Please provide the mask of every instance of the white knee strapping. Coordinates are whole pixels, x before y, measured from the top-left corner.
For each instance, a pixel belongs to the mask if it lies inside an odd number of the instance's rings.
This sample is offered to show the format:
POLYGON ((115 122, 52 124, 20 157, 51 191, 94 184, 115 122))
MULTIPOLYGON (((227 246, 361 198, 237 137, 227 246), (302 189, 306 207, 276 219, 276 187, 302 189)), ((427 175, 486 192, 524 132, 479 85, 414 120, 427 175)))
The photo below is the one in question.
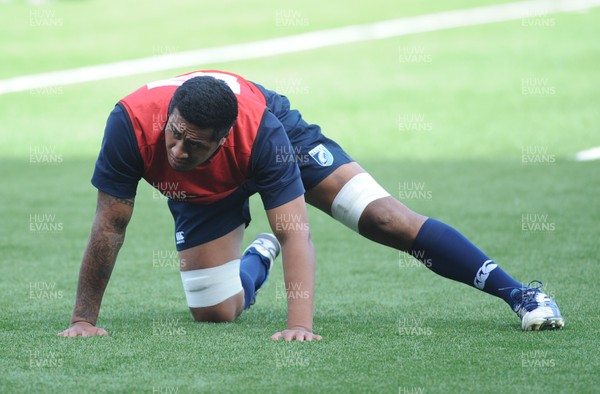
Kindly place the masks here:
POLYGON ((207 307, 218 304, 238 293, 243 290, 240 277, 240 259, 236 259, 220 266, 210 268, 187 271, 182 271, 181 276, 188 306, 192 308, 207 307))
POLYGON ((373 201, 384 197, 391 196, 367 173, 361 173, 356 175, 352 178, 344 185, 335 198, 332 204, 332 213, 333 217, 358 233, 358 225, 360 217, 367 205, 373 201))

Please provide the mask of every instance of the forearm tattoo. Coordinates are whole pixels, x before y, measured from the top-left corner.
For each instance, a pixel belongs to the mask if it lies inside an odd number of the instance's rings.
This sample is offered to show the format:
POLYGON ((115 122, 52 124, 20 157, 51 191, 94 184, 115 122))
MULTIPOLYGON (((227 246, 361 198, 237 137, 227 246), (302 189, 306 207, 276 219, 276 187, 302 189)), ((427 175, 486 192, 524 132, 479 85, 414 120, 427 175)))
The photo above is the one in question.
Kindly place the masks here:
POLYGON ((129 221, 134 203, 134 199, 120 199, 101 194, 98 199, 98 204, 96 216, 84 255, 79 276, 76 304, 73 313, 72 322, 84 320, 92 324, 96 324, 103 295, 111 275, 118 253, 124 241, 126 227, 129 221))

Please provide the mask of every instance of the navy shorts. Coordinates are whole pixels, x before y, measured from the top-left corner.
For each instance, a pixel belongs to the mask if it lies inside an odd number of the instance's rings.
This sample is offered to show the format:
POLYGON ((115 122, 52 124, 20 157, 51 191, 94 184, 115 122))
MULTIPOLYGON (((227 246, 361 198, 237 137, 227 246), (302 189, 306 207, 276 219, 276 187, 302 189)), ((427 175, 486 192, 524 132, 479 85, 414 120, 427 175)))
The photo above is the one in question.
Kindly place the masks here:
POLYGON ((303 120, 299 111, 290 109, 290 104, 287 98, 276 94, 268 96, 267 104, 283 125, 291 142, 301 174, 301 177, 305 190, 309 190, 342 165, 353 161, 349 155, 334 141, 324 136, 319 125, 310 124, 303 120))
MULTIPOLYGON (((290 109, 290 104, 287 98, 257 85, 263 92, 267 100, 267 105, 271 111, 282 123, 287 133, 293 148, 296 161, 300 169, 301 177, 305 190, 309 190, 316 185, 340 166, 353 161, 349 155, 336 143, 323 135, 319 126, 305 122, 299 111, 290 109)), ((175 222, 175 237, 177 250, 181 251, 219 238, 227 234, 243 224, 247 227, 251 221, 248 198, 253 193, 243 186, 229 196, 215 203, 205 205, 169 200, 169 206, 175 222)))

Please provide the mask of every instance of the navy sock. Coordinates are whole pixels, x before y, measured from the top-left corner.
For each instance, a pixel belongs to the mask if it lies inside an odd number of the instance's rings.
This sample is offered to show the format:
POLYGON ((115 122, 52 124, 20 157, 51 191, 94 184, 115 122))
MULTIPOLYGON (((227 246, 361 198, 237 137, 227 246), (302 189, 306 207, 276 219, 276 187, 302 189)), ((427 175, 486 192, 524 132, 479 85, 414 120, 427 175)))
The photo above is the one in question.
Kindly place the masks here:
POLYGON ((514 302, 510 296, 512 289, 524 286, 511 277, 486 255, 455 229, 441 222, 430 218, 425 222, 417 235, 412 248, 408 253, 420 260, 430 269, 441 276, 461 282, 480 289, 485 292, 503 299, 512 307, 514 302))
POLYGON ((267 271, 267 266, 263 261, 264 257, 252 252, 248 252, 242 256, 240 264, 240 277, 244 291, 244 309, 248 309, 250 307, 255 295, 256 289, 264 282, 267 271))

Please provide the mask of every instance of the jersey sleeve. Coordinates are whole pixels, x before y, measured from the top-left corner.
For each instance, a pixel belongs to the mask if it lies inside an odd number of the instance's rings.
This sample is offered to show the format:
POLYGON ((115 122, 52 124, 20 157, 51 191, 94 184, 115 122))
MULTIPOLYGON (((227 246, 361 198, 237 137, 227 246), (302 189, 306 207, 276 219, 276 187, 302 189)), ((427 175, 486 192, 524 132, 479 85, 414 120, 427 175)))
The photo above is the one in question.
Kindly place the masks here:
POLYGON ((271 112, 266 110, 252 150, 251 163, 254 184, 261 197, 265 209, 271 209, 284 204, 304 194, 304 189, 293 148, 281 123, 271 112))
POLYGON ((144 166, 133 128, 125 110, 121 105, 117 104, 109 116, 107 122, 103 140, 91 182, 95 187, 104 192, 118 198, 133 198, 136 194, 137 186, 144 172, 144 166))

